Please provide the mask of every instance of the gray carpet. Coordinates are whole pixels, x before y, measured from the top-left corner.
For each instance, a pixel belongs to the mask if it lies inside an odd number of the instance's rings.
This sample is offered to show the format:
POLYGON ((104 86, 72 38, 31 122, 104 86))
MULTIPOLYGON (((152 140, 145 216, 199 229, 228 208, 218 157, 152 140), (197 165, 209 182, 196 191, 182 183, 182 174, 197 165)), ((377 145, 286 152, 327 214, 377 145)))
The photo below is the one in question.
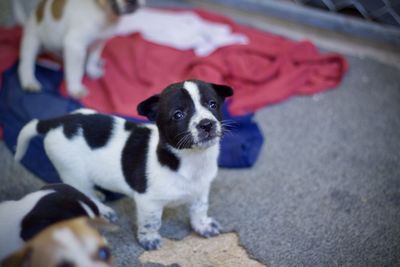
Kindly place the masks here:
MULTIPOLYGON (((210 213, 222 223, 227 231, 235 230, 239 233, 242 245, 248 250, 251 256, 271 266, 400 266, 400 87, 399 70, 369 60, 349 57, 350 69, 343 83, 338 89, 313 97, 297 97, 278 105, 266 108, 257 114, 257 119, 267 139, 255 168, 244 170, 221 170, 212 188, 210 213)), ((122 228, 121 232, 109 236, 119 266, 138 266, 137 258, 142 251, 135 240, 134 203, 125 199, 112 204, 121 216, 120 224, 122 228)), ((20 197, 24 194, 38 188, 42 184, 14 161, 2 143, 0 147, 1 192, 0 200, 20 197)), ((186 208, 167 210, 161 232, 164 237, 181 239, 190 232, 186 208)))
MULTIPOLYGON (((400 70, 366 59, 349 57, 350 69, 342 85, 337 89, 312 97, 295 97, 283 103, 263 109, 256 118, 266 137, 266 142, 256 166, 246 170, 221 170, 212 188, 210 213, 222 223, 226 231, 238 231, 242 245, 249 251, 252 257, 270 266, 400 266, 400 70)), ((128 198, 111 204, 120 214, 121 232, 108 235, 118 266, 139 266, 137 258, 143 251, 138 245, 135 238, 135 224, 134 205, 128 198)), ((13 160, 8 150, 0 142, 0 200, 15 199, 40 187, 41 183, 13 160)), ((167 210, 161 232, 164 237, 180 239, 190 232, 186 209, 180 208, 167 210)))

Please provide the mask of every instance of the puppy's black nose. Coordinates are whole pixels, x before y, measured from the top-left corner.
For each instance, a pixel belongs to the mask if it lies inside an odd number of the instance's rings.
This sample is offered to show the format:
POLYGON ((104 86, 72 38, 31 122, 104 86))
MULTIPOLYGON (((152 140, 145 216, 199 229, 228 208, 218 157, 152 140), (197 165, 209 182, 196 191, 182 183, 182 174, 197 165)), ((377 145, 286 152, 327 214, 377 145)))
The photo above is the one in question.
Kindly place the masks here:
POLYGON ((203 130, 207 132, 209 132, 214 128, 215 124, 215 122, 211 120, 207 119, 202 119, 204 120, 201 120, 197 126, 197 127, 199 130, 203 130))

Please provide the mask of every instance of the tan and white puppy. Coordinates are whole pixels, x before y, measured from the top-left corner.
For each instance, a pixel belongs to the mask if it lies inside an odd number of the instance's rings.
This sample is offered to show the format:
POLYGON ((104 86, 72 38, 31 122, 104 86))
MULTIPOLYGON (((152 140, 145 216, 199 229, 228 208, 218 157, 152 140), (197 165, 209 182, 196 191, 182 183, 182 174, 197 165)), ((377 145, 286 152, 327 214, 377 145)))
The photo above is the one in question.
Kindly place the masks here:
POLYGON ((94 218, 100 215, 98 206, 85 195, 73 187, 66 184, 48 184, 39 190, 28 194, 18 200, 9 200, 0 203, 0 240, 8 242, 0 242, 0 261, 22 247, 25 243, 29 241, 50 225, 63 221, 84 216, 94 218))
MULTIPOLYGON (((103 65, 100 57, 104 42, 107 38, 111 37, 119 16, 125 14, 133 12, 140 6, 144 4, 145 0, 40 0, 35 9, 24 24, 24 30, 20 53, 19 76, 22 87, 26 90, 36 92, 41 91, 41 85, 35 76, 35 60, 41 49, 57 54, 61 54, 64 60, 65 77, 69 94, 73 97, 77 98, 85 96, 88 92, 82 83, 82 79, 86 69, 87 74, 94 79, 103 75, 103 65), (89 46, 91 50, 87 57, 89 46)), ((17 20, 22 21, 22 7, 18 0, 14 0, 15 14, 19 14, 17 20)))
POLYGON ((33 239, 27 243, 21 249, 5 259, 1 263, 1 267, 21 267, 23 266, 36 267, 106 267, 113 266, 112 261, 111 251, 105 238, 98 233, 98 228, 109 227, 107 223, 100 219, 92 219, 81 217, 81 218, 64 221, 53 225, 47 228, 33 239))

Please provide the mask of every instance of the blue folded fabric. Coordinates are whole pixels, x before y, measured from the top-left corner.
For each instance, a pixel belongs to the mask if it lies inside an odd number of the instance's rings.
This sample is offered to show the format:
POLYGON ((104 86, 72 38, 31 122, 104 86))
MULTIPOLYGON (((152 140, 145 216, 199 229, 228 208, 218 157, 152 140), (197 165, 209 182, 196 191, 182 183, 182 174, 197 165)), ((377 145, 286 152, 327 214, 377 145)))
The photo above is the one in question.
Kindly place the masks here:
MULTIPOLYGON (((59 94, 58 88, 63 79, 63 75, 61 71, 56 71, 40 66, 36 66, 36 76, 42 85, 43 91, 39 93, 30 93, 22 90, 19 81, 17 73, 17 64, 2 74, 2 87, 0 90, 0 124, 3 129, 4 140, 8 148, 14 153, 18 134, 21 129, 26 123, 35 118, 44 119, 55 117, 65 114, 82 107, 82 104, 73 99, 64 97, 59 94)), ((263 141, 263 137, 257 125, 253 121, 253 114, 238 117, 234 117, 230 115, 225 105, 224 110, 224 119, 228 125, 227 127, 229 131, 224 137, 221 142, 221 151, 219 161, 220 167, 233 168, 240 168, 251 167, 255 162, 259 154, 263 141)), ((46 156, 43 146, 43 138, 38 136, 32 139, 28 150, 22 162, 25 167, 44 181, 50 183, 60 182, 59 176, 52 164, 46 156)), ((126 118, 133 121, 141 121, 134 118, 126 118)))
POLYGON ((231 116, 228 110, 228 105, 225 105, 223 109, 223 122, 228 124, 227 131, 221 141, 221 147, 219 161, 219 166, 225 168, 245 168, 253 166, 255 164, 264 141, 263 136, 257 124, 253 121, 254 113, 249 114, 242 116, 231 116))

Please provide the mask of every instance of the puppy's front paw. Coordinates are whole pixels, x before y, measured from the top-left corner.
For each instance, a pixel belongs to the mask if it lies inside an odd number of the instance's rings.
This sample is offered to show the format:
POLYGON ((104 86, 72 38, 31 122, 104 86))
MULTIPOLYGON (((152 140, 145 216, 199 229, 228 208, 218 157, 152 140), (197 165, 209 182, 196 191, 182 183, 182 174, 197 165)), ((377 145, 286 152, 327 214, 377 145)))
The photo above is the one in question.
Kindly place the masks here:
POLYGON ((112 209, 104 205, 103 207, 99 207, 101 216, 105 219, 111 223, 114 223, 118 221, 118 216, 116 212, 112 209))
POLYGON ((22 86, 24 90, 31 92, 40 92, 41 90, 41 86, 40 82, 35 79, 34 80, 26 81, 22 82, 22 86))
POLYGON ((160 248, 161 246, 161 236, 157 233, 139 233, 138 238, 138 240, 141 246, 146 250, 156 250, 160 248))
POLYGON ((119 219, 117 214, 113 211, 111 212, 107 212, 109 213, 103 214, 103 216, 104 218, 111 223, 116 223, 119 219))
POLYGON ((88 89, 83 85, 82 85, 78 88, 68 88, 68 89, 70 96, 77 99, 82 98, 88 95, 88 89))
POLYGON ((214 219, 209 217, 206 218, 198 222, 192 223, 192 227, 196 233, 197 233, 203 237, 208 238, 210 237, 219 235, 222 229, 221 225, 214 219))

